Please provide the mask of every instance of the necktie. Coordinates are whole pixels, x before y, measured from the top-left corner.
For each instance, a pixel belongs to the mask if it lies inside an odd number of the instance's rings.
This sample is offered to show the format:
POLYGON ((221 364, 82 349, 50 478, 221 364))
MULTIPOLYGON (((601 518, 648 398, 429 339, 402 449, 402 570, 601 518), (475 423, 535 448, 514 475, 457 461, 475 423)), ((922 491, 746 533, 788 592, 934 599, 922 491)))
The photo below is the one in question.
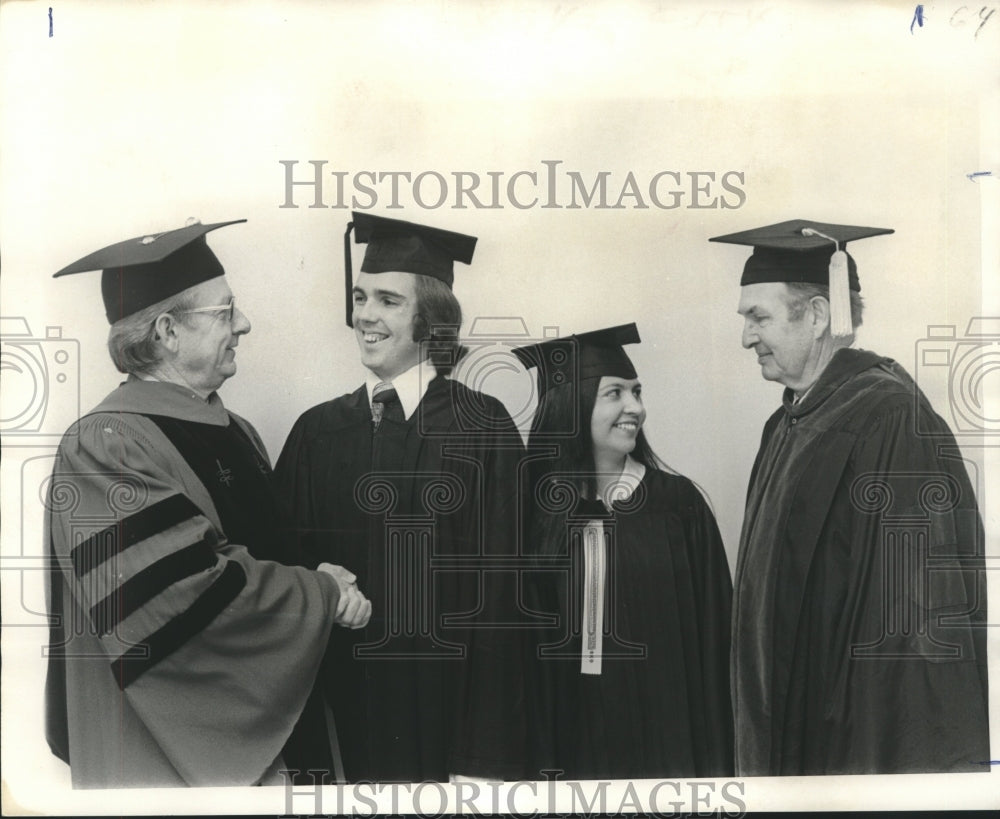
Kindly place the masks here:
POLYGON ((383 418, 388 416, 391 420, 400 421, 404 419, 402 408, 397 394, 390 382, 380 382, 373 390, 371 409, 374 429, 378 430, 383 418))

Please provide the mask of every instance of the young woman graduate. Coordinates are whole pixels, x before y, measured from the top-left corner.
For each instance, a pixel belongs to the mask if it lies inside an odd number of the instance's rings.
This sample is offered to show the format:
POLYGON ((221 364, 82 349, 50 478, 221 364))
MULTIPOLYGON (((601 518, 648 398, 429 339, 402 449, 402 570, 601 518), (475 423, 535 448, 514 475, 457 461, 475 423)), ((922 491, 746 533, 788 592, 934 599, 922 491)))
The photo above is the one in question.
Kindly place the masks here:
POLYGON ((532 722, 537 753, 533 767, 562 769, 569 779, 707 777, 731 775, 733 736, 728 667, 732 586, 727 561, 715 519, 698 489, 685 477, 669 472, 652 450, 642 430, 646 416, 636 372, 622 345, 640 341, 635 323, 554 340, 514 351, 525 366, 538 368, 539 403, 529 440, 524 549, 537 559, 525 582, 526 598, 539 615, 547 615, 552 626, 537 631, 531 654, 532 722))

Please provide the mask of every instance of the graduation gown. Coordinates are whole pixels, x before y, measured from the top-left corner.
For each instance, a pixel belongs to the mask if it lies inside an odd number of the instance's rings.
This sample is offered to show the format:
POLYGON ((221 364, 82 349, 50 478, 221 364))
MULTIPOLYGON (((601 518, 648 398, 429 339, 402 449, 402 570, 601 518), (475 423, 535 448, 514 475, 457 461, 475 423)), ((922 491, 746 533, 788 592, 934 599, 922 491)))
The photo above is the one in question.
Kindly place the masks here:
POLYGON ((501 402, 439 376, 431 382, 415 412, 407 421, 385 417, 374 432, 366 388, 312 408, 297 419, 275 468, 281 491, 292 505, 303 548, 313 564, 326 561, 349 568, 372 603, 372 617, 365 630, 339 630, 331 637, 322 687, 333 711, 347 780, 402 781, 446 780, 450 773, 515 778, 522 776, 525 740, 520 632, 507 626, 516 621, 516 571, 502 566, 516 556, 517 470, 523 450, 521 437, 501 402))
POLYGON ((246 543, 261 555, 278 555, 269 464, 256 434, 247 422, 227 412, 216 394, 207 402, 178 385, 129 379, 73 427, 61 442, 49 490, 47 525, 55 564, 48 593, 52 622, 46 696, 48 741, 54 753, 69 763, 74 787, 155 787, 179 785, 251 785, 266 779, 279 784, 278 757, 305 703, 320 664, 338 600, 337 584, 329 576, 251 556, 246 543), (216 449, 196 453, 199 443, 214 442, 216 449))
POLYGON ((601 674, 581 674, 582 597, 584 586, 584 559, 580 538, 571 536, 560 566, 532 572, 530 587, 540 610, 558 616, 558 626, 540 635, 533 662, 532 724, 535 730, 536 765, 564 770, 569 779, 712 777, 732 774, 732 726, 728 672, 731 584, 727 560, 715 519, 698 490, 687 478, 648 469, 629 500, 613 503, 614 512, 602 523, 607 541, 601 674))
POLYGON ((800 403, 786 390, 782 407, 767 421, 751 478, 735 580, 732 667, 737 775, 786 775, 935 772, 988 770, 989 749, 985 639, 986 608, 982 527, 973 490, 953 437, 906 372, 896 362, 863 350, 840 349, 800 403))

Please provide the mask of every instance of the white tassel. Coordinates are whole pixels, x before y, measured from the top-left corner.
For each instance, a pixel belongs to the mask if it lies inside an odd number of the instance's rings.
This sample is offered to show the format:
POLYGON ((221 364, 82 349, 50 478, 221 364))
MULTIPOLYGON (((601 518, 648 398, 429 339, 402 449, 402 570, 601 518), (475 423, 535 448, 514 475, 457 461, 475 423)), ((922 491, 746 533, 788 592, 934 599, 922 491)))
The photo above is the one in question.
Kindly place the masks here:
POLYGON ((832 255, 829 266, 830 322, 831 335, 836 338, 849 337, 853 335, 853 327, 851 319, 851 313, 848 266, 848 259, 845 251, 837 250, 832 255))
POLYGON ((802 228, 801 233, 807 236, 817 236, 834 243, 835 250, 830 259, 829 270, 830 333, 833 338, 845 338, 853 335, 853 324, 851 318, 848 259, 846 252, 840 249, 837 240, 812 228, 802 228))

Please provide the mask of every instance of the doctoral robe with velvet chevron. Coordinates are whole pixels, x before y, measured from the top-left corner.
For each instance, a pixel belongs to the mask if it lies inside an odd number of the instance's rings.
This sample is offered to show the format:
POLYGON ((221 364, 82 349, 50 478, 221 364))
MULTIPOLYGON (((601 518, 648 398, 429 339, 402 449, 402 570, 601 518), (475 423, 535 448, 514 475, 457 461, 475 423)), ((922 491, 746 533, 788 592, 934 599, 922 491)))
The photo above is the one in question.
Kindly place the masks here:
POLYGON ((339 594, 332 577, 262 558, 283 558, 269 465, 255 432, 246 422, 227 412, 215 394, 206 402, 178 385, 129 379, 69 431, 60 446, 49 491, 48 521, 54 558, 61 569, 52 571, 49 605, 53 615, 47 685, 47 733, 51 750, 70 764, 74 787, 146 787, 179 785, 245 785, 282 779, 276 773, 281 752, 306 702, 328 638, 339 594))

